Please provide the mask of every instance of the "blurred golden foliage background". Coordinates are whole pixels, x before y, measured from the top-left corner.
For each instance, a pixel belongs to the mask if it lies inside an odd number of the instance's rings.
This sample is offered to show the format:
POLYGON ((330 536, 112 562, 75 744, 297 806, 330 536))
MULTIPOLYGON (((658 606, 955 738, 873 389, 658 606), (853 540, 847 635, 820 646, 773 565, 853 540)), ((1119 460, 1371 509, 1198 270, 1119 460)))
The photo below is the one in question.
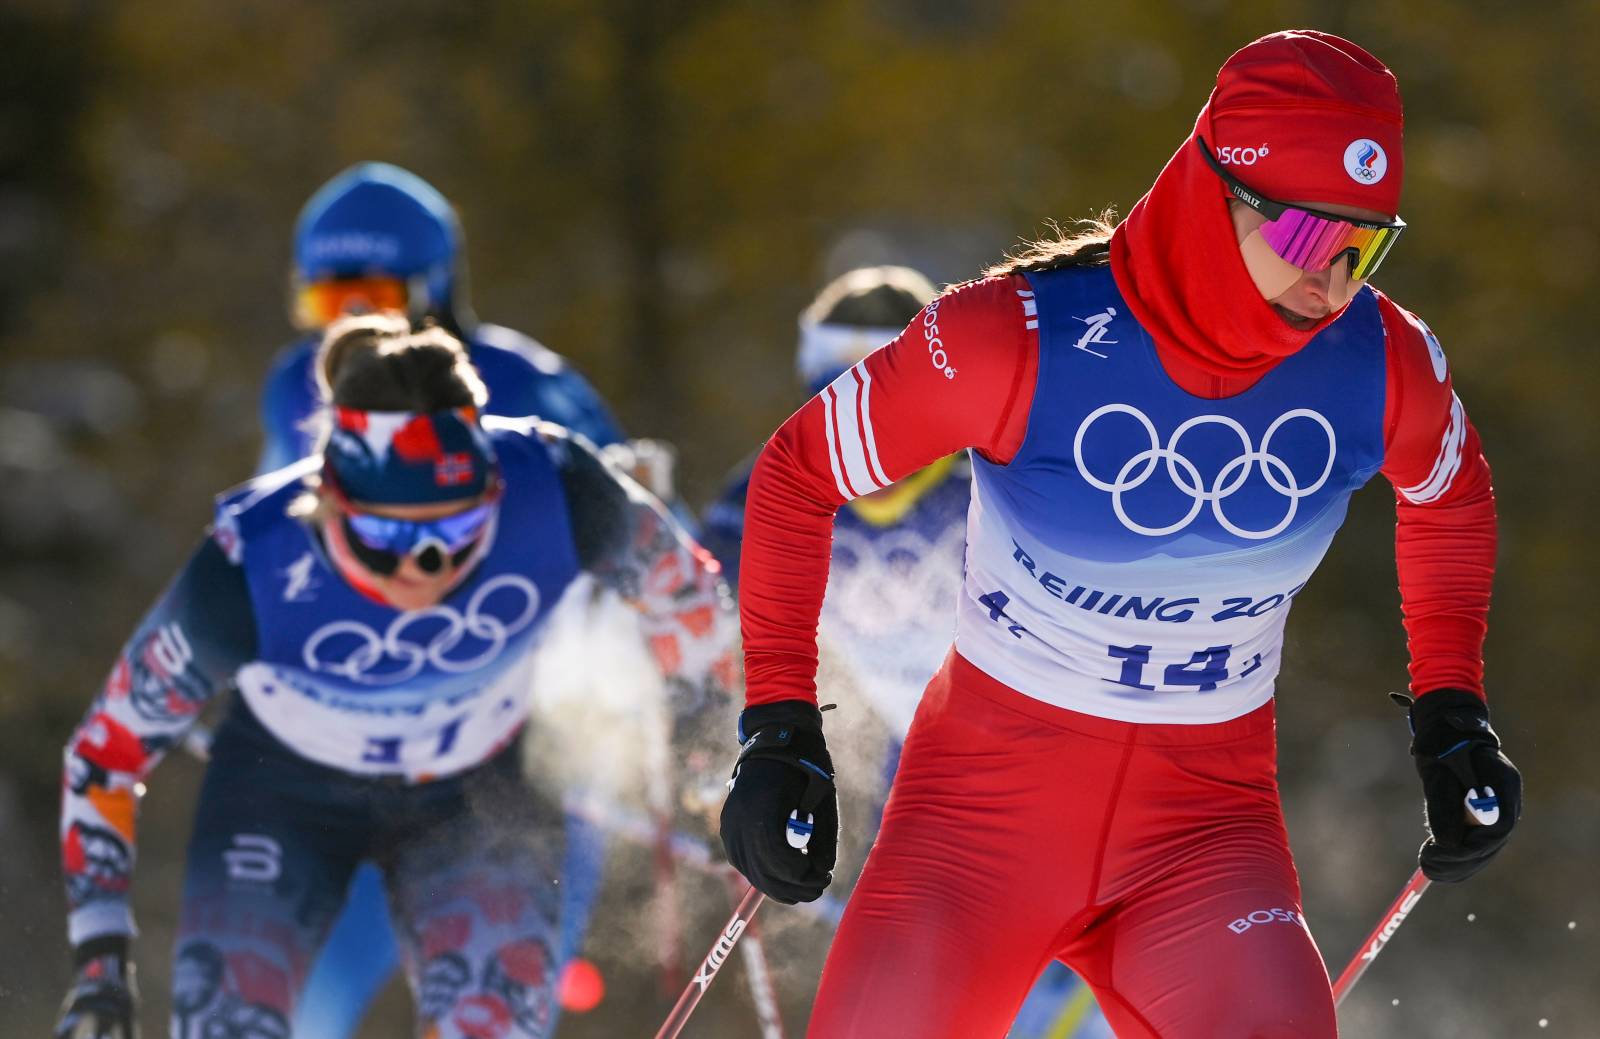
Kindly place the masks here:
MULTIPOLYGON (((0 12, 0 589, 0 1033, 43 1035, 68 976, 54 831, 61 745, 132 625, 201 532, 212 494, 250 474, 258 439, 254 397, 273 352, 290 337, 284 302, 292 218, 317 185, 358 159, 391 160, 433 181, 462 211, 478 314, 528 332, 575 361, 634 433, 676 442, 685 497, 703 505, 723 473, 800 403, 792 366, 796 313, 826 277, 859 262, 906 262, 943 281, 961 281, 1045 224, 1133 203, 1184 136, 1228 53, 1264 32, 1303 25, 1349 36, 1395 68, 1407 106, 1406 240, 1379 280, 1438 332, 1495 471, 1502 518, 1500 573, 1486 658, 1497 726, 1527 779, 1526 821, 1504 856, 1468 886, 1432 891, 1343 1013, 1351 1036, 1600 1035, 1600 903, 1594 889, 1600 827, 1592 663, 1597 372, 1593 319, 1599 267, 1600 6, 1586 0, 1524 4, 1186 0, 1089 4, 1056 0, 824 0, 792 5, 737 0, 231 1, 6 0, 0 12)), ((1294 612, 1280 702, 1283 786, 1311 924, 1336 971, 1405 879, 1423 832, 1403 722, 1382 695, 1405 682, 1387 492, 1375 487, 1359 497, 1344 535, 1294 612)), ((146 801, 138 885, 148 1034, 163 1034, 168 946, 196 767, 169 761, 146 801)), ((613 1000, 562 1035, 650 1034, 665 1007, 614 964, 613 1000)), ((749 1033, 739 985, 725 982, 707 1000, 701 1035, 749 1033)), ((793 1025, 809 1002, 804 980, 785 994, 793 1025)))

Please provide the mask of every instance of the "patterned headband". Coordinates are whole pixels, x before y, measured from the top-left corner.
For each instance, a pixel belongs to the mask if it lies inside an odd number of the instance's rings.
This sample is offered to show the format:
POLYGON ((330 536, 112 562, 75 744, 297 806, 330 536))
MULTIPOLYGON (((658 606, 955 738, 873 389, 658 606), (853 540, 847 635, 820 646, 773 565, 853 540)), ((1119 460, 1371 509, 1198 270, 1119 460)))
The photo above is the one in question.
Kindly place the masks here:
POLYGON ((354 502, 385 504, 422 504, 474 497, 486 491, 495 468, 494 451, 473 407, 464 407, 430 413, 370 411, 335 406, 331 433, 324 449, 324 463, 333 476, 342 495, 354 502))

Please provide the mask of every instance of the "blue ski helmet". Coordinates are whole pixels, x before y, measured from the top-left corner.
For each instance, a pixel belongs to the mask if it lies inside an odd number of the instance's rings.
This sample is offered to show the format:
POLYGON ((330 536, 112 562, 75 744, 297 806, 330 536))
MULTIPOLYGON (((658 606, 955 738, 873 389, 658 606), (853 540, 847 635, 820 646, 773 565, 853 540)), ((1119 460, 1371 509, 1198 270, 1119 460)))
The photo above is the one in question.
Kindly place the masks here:
POLYGON ((342 172, 317 191, 305 205, 296 222, 293 241, 294 274, 301 283, 330 278, 393 277, 406 280, 415 311, 445 317, 451 313, 462 236, 457 216, 448 201, 434 188, 415 174, 385 162, 363 162, 342 172))

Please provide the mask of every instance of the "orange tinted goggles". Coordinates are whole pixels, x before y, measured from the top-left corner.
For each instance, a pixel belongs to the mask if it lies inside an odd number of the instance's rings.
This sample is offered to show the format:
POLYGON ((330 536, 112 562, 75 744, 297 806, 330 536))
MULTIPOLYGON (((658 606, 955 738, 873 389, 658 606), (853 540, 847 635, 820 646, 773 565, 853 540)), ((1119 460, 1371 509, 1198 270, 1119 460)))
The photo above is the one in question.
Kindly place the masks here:
POLYGON ((387 277, 359 277, 318 280, 301 285, 295 303, 297 323, 306 328, 321 328, 346 315, 386 311, 406 312, 409 298, 406 282, 402 279, 387 277))

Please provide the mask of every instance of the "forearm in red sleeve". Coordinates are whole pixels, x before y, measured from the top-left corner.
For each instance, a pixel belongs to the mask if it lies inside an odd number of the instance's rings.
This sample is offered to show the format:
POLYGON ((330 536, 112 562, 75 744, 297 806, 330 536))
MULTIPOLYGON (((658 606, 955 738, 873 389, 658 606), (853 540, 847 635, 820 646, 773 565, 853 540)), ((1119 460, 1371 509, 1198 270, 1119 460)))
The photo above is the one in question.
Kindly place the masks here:
POLYGON ((1461 689, 1483 696, 1483 651, 1497 546, 1497 521, 1489 468, 1482 454, 1476 430, 1466 423, 1462 467, 1449 494, 1428 504, 1413 504, 1397 491, 1396 555, 1404 623, 1407 630, 1412 693, 1419 695, 1441 688, 1461 689))
POLYGON ((844 502, 883 487, 952 452, 973 446, 998 462, 1009 460, 1021 443, 1037 368, 1037 333, 1028 328, 1032 299, 1022 278, 997 278, 960 286, 929 305, 896 340, 852 368, 787 420, 766 445, 753 470, 746 507, 739 596, 748 706, 792 698, 816 702, 817 623, 827 583, 834 513, 844 502))
POLYGON ((1407 632, 1412 692, 1419 696, 1445 687, 1484 695, 1482 655, 1495 566, 1497 522, 1490 470, 1476 432, 1451 386, 1439 342, 1421 321, 1384 299, 1390 351, 1386 457, 1383 472, 1397 490, 1396 556, 1404 624, 1407 632))

